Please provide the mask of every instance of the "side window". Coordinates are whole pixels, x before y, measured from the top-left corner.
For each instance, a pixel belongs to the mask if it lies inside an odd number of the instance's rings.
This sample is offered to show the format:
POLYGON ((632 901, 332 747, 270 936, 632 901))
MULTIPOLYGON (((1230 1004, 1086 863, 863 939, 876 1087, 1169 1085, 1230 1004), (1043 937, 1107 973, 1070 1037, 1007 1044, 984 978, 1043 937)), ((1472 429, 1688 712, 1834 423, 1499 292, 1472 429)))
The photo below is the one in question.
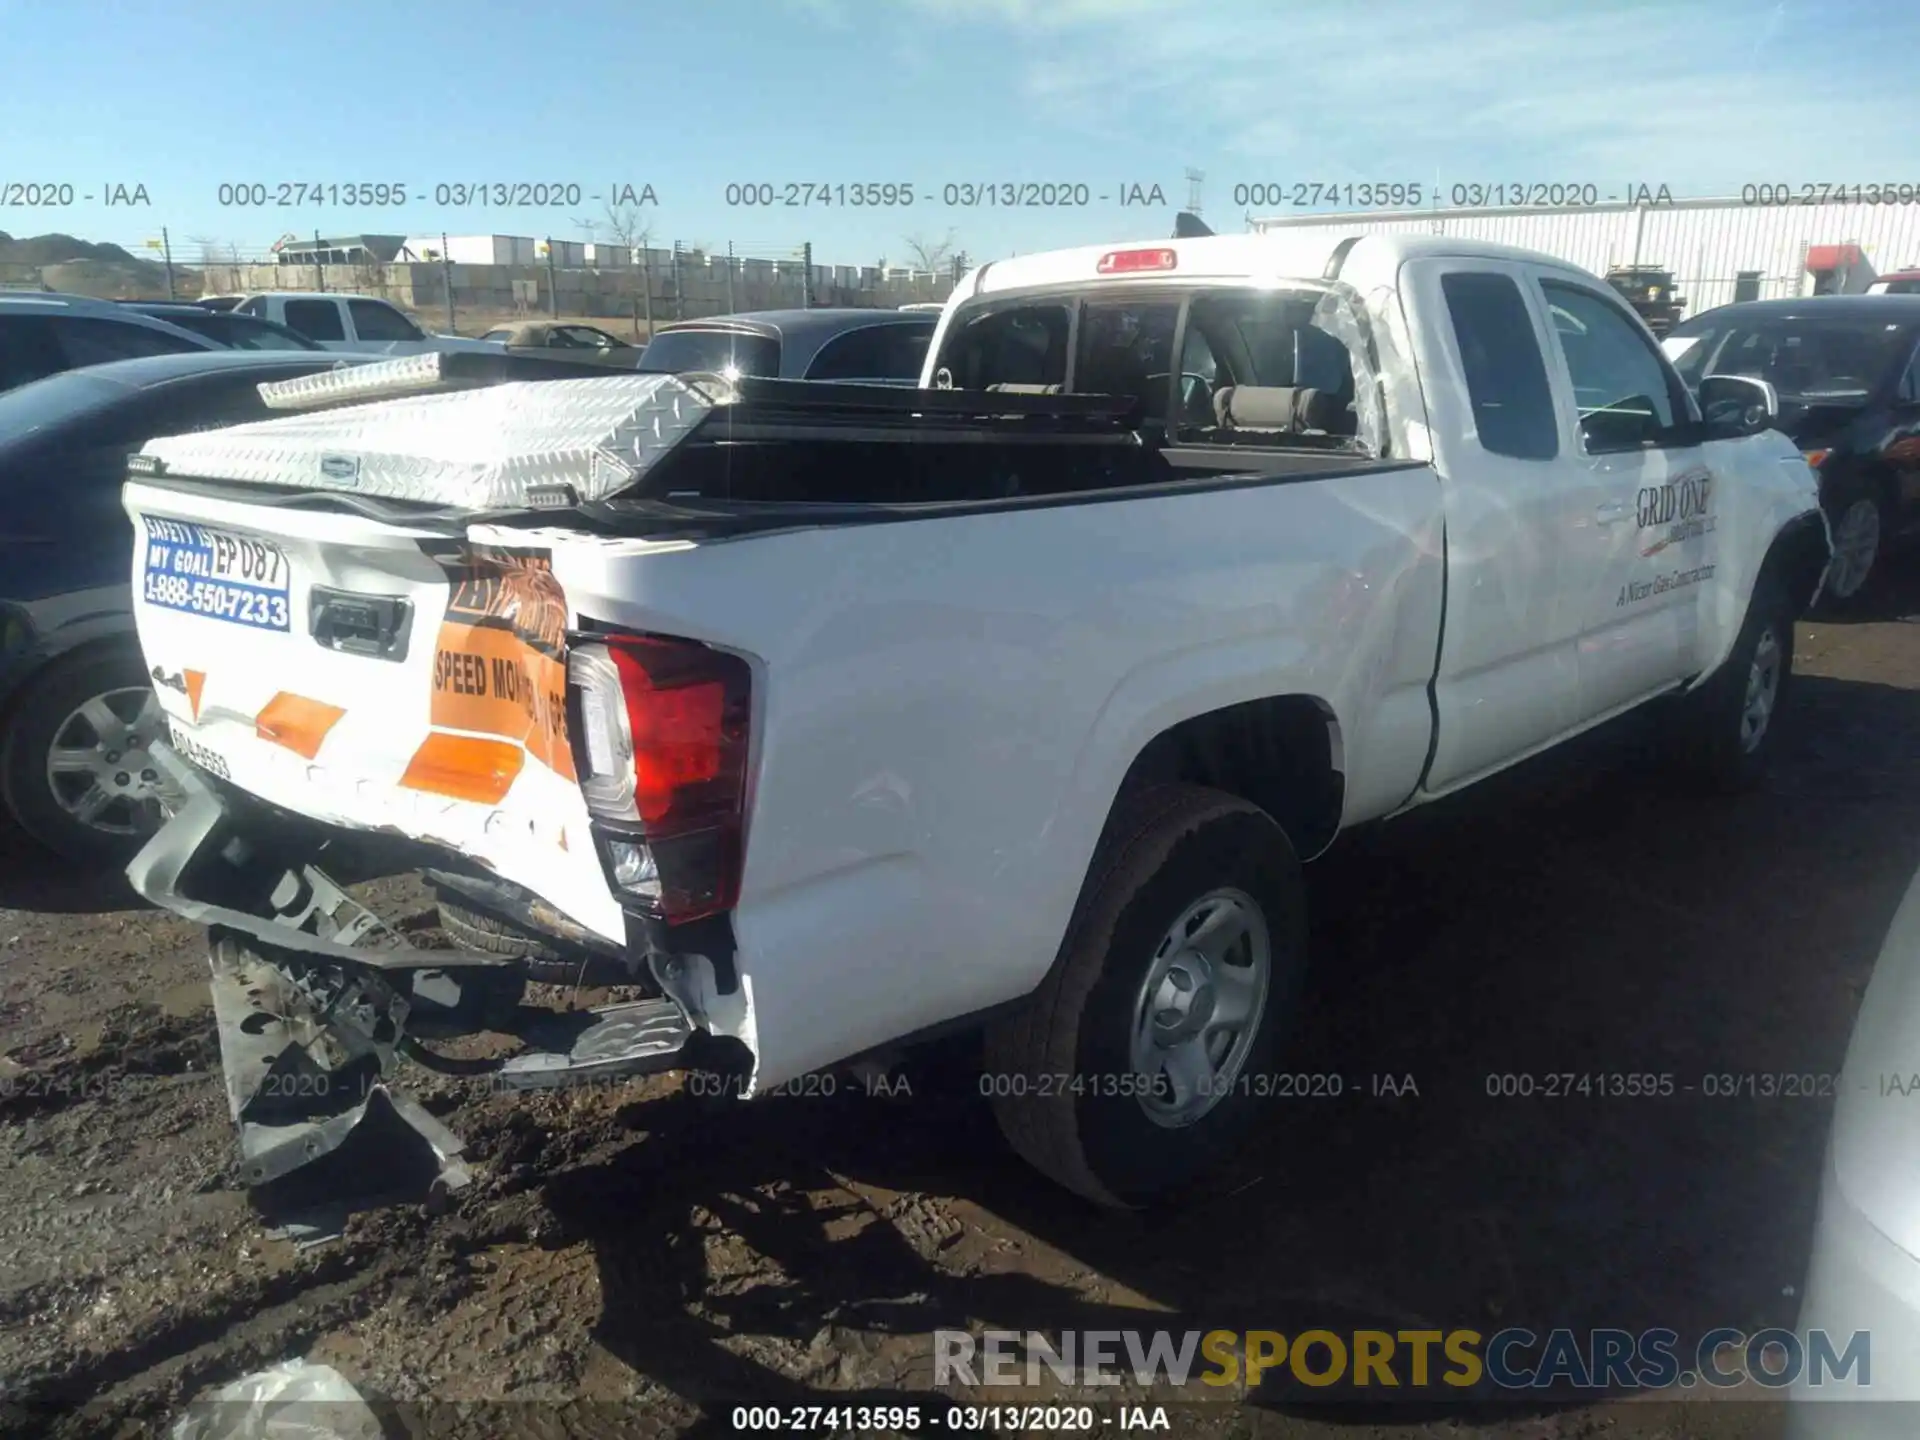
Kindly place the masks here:
POLYGON ((405 341, 423 339, 422 332, 404 316, 389 306, 378 302, 357 299, 347 301, 355 331, 360 339, 378 341, 405 341))
POLYGON ((66 317, 56 323, 55 332, 68 366, 78 367, 132 358, 189 352, 207 348, 183 338, 133 325, 86 317, 66 317))
POLYGON ((878 328, 869 326, 837 336, 822 347, 809 366, 805 378, 812 380, 843 380, 875 377, 879 374, 882 358, 881 334, 878 328))
POLYGON ((807 379, 916 380, 931 332, 920 326, 878 323, 837 337, 822 348, 809 368, 807 379))
POLYGON ((1489 452, 1527 460, 1552 460, 1559 451, 1558 422, 1540 348, 1525 300, 1513 277, 1493 272, 1465 271, 1443 275, 1441 284, 1461 357, 1470 403, 1481 445, 1489 452))
POLYGON ((1576 400, 1581 437, 1588 454, 1623 451, 1672 442, 1677 420, 1688 418, 1656 350, 1610 301, 1575 285, 1544 280, 1542 286, 1576 400))
POLYGON ((1065 384, 1070 316, 1066 305, 1053 303, 1004 309, 971 318, 957 315, 941 357, 941 367, 950 373, 953 389, 982 390, 997 386, 1056 387, 1065 384))
POLYGON ((240 302, 233 307, 234 313, 251 315, 266 318, 266 302, 264 297, 254 296, 240 302))
POLYGON ((68 368, 52 333, 53 321, 44 315, 0 315, 0 393, 68 368))
POLYGON ((339 308, 334 301, 312 300, 288 300, 284 308, 284 324, 316 341, 344 341, 346 337, 339 308))

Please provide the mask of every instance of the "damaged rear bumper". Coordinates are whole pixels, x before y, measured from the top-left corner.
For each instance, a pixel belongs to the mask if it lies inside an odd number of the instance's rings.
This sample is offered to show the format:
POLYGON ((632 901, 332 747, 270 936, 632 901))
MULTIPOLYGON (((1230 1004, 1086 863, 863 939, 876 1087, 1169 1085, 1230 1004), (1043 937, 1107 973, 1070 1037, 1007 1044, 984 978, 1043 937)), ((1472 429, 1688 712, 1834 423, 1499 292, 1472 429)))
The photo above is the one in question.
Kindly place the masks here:
MULTIPOLYGON (((560 1012, 521 1004, 526 978, 517 960, 470 950, 416 948, 314 865, 330 832, 267 810, 247 795, 224 789, 161 744, 152 751, 184 797, 180 806, 130 864, 126 876, 136 892, 154 904, 208 927, 212 993, 229 1107, 238 1131, 243 1175, 248 1186, 265 1186, 335 1153, 372 1129, 404 1138, 442 1186, 457 1188, 468 1179, 461 1138, 389 1083, 403 1057, 438 1073, 476 1077, 497 1090, 579 1086, 680 1068, 696 1059, 723 1071, 734 1067, 702 1048, 697 1013, 664 986, 652 998, 590 1010, 560 1012), (421 1042, 482 1032, 518 1038, 522 1048, 503 1058, 480 1061, 442 1057, 421 1042)), ((656 973, 677 971, 647 955, 656 973)))

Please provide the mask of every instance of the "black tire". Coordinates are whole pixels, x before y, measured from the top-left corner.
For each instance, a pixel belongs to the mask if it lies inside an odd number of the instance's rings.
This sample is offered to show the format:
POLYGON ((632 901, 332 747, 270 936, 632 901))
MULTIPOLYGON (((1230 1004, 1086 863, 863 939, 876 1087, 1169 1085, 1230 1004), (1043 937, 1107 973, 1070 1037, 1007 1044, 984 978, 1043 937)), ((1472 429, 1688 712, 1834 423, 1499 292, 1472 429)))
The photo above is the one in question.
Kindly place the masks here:
POLYGON ((1870 483, 1854 483, 1838 487, 1827 507, 1829 525, 1836 554, 1822 595, 1821 610, 1841 615, 1870 603, 1883 577, 1893 515, 1884 492, 1870 483), (1848 545, 1848 536, 1858 533, 1862 537, 1858 544, 1848 545), (1844 593, 1834 588, 1836 582, 1846 587, 1844 593))
MULTIPOLYGON (((69 860, 89 866, 125 865, 149 838, 162 818, 157 809, 121 792, 96 825, 84 822, 64 806, 48 771, 49 756, 67 721, 89 700, 119 691, 151 691, 152 683, 140 654, 133 646, 113 645, 53 661, 32 680, 8 720, 0 755, 0 791, 19 826, 39 844, 69 860), (137 827, 122 832, 102 825, 137 827)), ((129 776, 129 786, 140 785, 153 768, 140 757, 145 744, 166 738, 165 726, 156 709, 154 720, 127 736, 129 751, 100 751, 131 766, 108 777, 129 776)), ((69 795, 89 783, 78 776, 58 782, 69 795)))
POLYGON ((1755 590, 1741 631, 1725 664, 1698 689, 1684 697, 1679 721, 1672 733, 1672 756, 1681 772, 1701 788, 1719 793, 1736 793, 1753 788, 1764 776, 1777 746, 1780 715, 1791 689, 1795 609, 1776 580, 1763 575, 1755 590), (1772 702, 1764 725, 1757 727, 1757 739, 1747 733, 1755 660, 1770 639, 1777 666, 1772 702))
POLYGON ((1285 834, 1266 813, 1233 796, 1191 785, 1153 787, 1125 801, 1108 825, 1058 957, 1041 987, 1016 1011, 988 1027, 984 1084, 1003 1132, 1018 1154, 1055 1181, 1098 1204, 1131 1209, 1173 1195, 1231 1156, 1262 1107, 1246 1080, 1267 1074, 1285 1023, 1294 1010, 1306 959, 1306 913, 1300 864, 1285 834), (1258 911, 1269 939, 1269 985, 1235 1084, 1227 1085, 1208 1111, 1179 1128, 1169 1128, 1148 1116, 1130 1053, 1140 995, 1165 937, 1188 908, 1223 887, 1238 891, 1258 911))
POLYGON ((484 913, 443 898, 437 903, 441 928, 462 948, 521 959, 521 970, 529 980, 556 985, 596 985, 626 983, 633 978, 619 971, 612 961, 591 957, 571 956, 540 937, 484 913))

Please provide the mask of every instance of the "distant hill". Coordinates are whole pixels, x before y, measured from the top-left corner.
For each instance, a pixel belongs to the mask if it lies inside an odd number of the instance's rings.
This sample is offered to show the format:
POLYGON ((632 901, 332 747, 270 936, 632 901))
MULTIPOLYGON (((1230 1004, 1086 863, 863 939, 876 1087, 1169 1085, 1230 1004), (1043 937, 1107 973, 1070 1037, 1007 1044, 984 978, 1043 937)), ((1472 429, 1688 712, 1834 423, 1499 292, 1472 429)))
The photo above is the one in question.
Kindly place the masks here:
POLYGON ((109 243, 92 243, 58 232, 32 237, 16 238, 0 230, 0 263, 45 265, 74 260, 132 261, 137 258, 120 246, 109 243))
MULTIPOLYGON (((18 239, 0 230, 0 277, 16 283, 27 282, 37 270, 40 283, 49 289, 110 299, 137 298, 164 298, 167 294, 166 269, 161 263, 135 256, 116 244, 88 242, 60 232, 18 239)), ((174 270, 176 292, 183 295, 197 294, 200 283, 198 273, 176 263, 174 270)))

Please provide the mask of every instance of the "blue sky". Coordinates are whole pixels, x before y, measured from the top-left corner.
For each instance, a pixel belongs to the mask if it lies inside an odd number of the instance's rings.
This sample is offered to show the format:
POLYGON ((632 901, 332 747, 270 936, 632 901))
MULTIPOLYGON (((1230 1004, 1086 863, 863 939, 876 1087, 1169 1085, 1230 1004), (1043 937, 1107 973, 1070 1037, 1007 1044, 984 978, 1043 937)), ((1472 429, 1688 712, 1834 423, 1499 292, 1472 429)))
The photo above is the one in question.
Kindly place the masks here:
POLYGON ((1746 182, 1920 182, 1919 7, 1878 0, 1692 0, 1654 5, 1397 0, 1295 6, 1272 0, 695 0, 643 4, 242 0, 216 5, 1 0, 0 183, 72 183, 71 208, 0 208, 0 228, 16 236, 58 230, 135 247, 166 224, 182 260, 198 241, 264 246, 286 231, 504 233, 578 239, 613 182, 653 186, 652 236, 770 256, 812 240, 820 263, 907 262, 910 238, 954 241, 973 257, 1169 233, 1189 165, 1204 170, 1203 212, 1216 229, 1242 228, 1235 187, 1262 182, 1593 183, 1604 196, 1641 181, 1683 194, 1733 194, 1746 182), (411 201, 387 210, 222 207, 222 182, 399 183, 411 201), (910 208, 729 207, 725 187, 738 182, 885 182, 915 187, 910 208), (543 209, 436 207, 434 185, 465 181, 579 184, 581 202, 543 209), (1052 208, 945 205, 944 186, 1001 180, 1086 186, 1090 204, 1052 208), (81 198, 114 183, 146 186, 150 207, 107 208, 81 198), (1121 206, 1126 187, 1159 185, 1166 205, 1121 206))

